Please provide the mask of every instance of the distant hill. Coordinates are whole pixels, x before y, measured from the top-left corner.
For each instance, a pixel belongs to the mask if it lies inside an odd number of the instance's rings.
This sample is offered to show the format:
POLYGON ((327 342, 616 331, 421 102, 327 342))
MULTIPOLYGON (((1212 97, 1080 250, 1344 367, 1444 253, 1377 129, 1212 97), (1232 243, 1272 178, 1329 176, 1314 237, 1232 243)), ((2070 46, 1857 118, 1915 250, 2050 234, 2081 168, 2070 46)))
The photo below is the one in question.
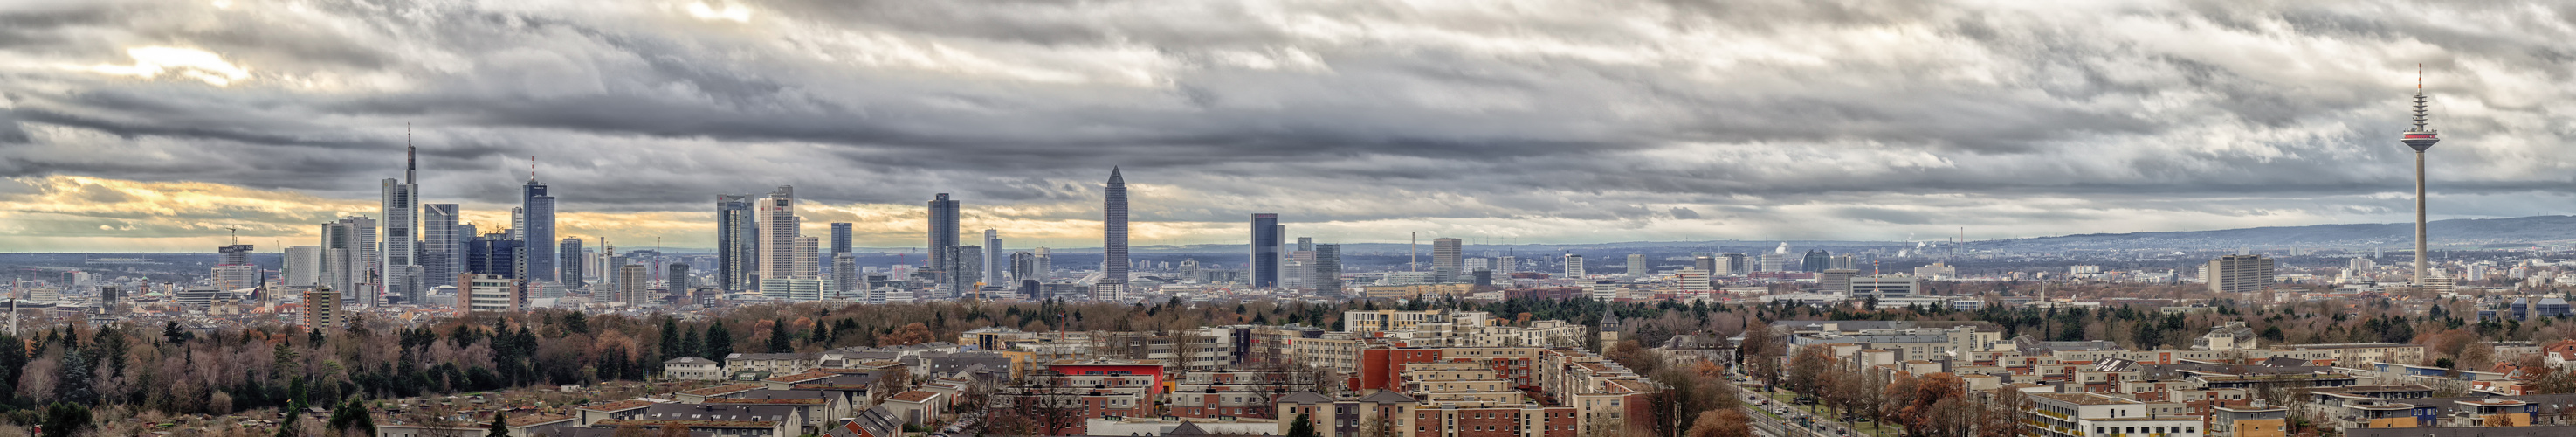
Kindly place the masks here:
MULTIPOLYGON (((1976 246, 2090 248, 2231 248, 2244 247, 2267 248, 2292 247, 2323 248, 2407 248, 2413 245, 2413 223, 2383 223, 2379 224, 2341 224, 2286 227, 2268 227, 2199 231, 2090 234, 2004 240, 1972 243, 1976 246)), ((2576 241, 2576 216, 2535 216, 2530 217, 2491 219, 2454 219, 2429 222, 2428 231, 2432 246, 2445 248, 2516 247, 2576 241)))

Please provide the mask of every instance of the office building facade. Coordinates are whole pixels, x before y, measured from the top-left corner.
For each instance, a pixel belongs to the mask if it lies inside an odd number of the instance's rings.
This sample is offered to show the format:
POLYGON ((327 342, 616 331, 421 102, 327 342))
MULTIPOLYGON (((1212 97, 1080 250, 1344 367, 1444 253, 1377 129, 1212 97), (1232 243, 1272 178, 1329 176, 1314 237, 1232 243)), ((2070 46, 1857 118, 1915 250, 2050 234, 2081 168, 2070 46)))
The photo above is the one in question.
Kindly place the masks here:
POLYGON ((1103 222, 1103 259, 1101 265, 1102 278, 1094 286, 1094 298, 1118 299, 1128 278, 1128 205, 1127 192, 1121 172, 1114 166, 1113 171, 1104 187, 1103 222))
POLYGON ((718 238, 717 243, 717 287, 729 291, 742 291, 750 288, 752 275, 756 265, 758 235, 756 225, 754 203, 750 195, 717 195, 718 238))
POLYGON ((530 282, 560 282, 554 244, 547 244, 556 240, 556 198, 549 194, 548 187, 532 176, 523 189, 523 204, 524 222, 523 231, 525 276, 518 278, 530 282))
POLYGON ((1252 215, 1250 228, 1251 236, 1248 269, 1251 275, 1251 285, 1255 288, 1269 288, 1278 286, 1279 263, 1280 259, 1278 251, 1281 244, 1280 227, 1277 214, 1271 213, 1258 213, 1252 215))

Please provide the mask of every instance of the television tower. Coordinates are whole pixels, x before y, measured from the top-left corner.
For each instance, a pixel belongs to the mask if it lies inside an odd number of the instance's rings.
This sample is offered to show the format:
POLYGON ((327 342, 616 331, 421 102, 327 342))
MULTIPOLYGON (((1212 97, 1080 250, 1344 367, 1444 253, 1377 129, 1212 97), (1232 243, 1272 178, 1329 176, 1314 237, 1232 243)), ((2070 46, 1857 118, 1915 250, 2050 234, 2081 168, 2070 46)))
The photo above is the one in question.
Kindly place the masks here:
POLYGON ((2413 129, 2403 132, 2403 143, 2412 148, 2415 153, 2415 204, 2416 215, 2415 238, 2414 283, 2420 287, 2426 277, 2428 255, 2426 210, 2425 151, 2438 142, 2437 132, 2427 128, 2428 116, 2426 110, 2427 98, 2424 93, 2419 63, 2419 76, 2418 91, 2413 98, 2413 129))

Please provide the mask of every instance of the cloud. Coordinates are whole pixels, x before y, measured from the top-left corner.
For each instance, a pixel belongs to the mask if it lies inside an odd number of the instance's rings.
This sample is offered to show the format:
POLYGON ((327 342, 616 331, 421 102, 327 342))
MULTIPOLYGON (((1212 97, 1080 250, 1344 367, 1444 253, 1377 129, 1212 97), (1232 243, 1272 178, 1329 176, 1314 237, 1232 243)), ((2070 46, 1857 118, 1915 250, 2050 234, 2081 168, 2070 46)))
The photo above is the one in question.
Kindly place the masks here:
MULTIPOLYGON (((2424 65, 2445 142, 2430 155, 2437 217, 2487 217, 2551 213, 2576 175, 2576 159, 2559 152, 2576 58, 2562 55, 2576 7, 2546 2, 2161 2, 2085 3, 1557 0, 1505 3, 1269 2, 894 2, 702 0, 619 2, 433 0, 382 6, 296 0, 204 1, 111 0, 0 5, 0 162, 0 175, 46 188, 43 204, 95 195, 127 206, 188 184, 312 198, 319 209, 289 214, 173 202, 171 213, 293 236, 333 213, 368 213, 381 179, 398 176, 408 123, 429 201, 502 209, 534 169, 565 202, 567 228, 620 240, 700 241, 711 195, 797 185, 814 219, 865 222, 879 245, 916 245, 919 205, 933 193, 954 193, 1014 242, 1096 245, 1097 187, 1114 164, 1136 185, 1140 238, 1160 243, 1235 242, 1249 212, 1281 212, 1296 233, 1380 242, 1416 231, 1538 242, 1718 238, 1894 238, 1969 228, 2000 236, 2406 220, 2409 154, 2395 141, 2418 63, 2424 65)), ((160 223, 168 218, 41 213, 0 222, 21 238, 207 238, 213 228, 160 223)), ((199 250, 202 240, 171 240, 166 250, 199 250)))

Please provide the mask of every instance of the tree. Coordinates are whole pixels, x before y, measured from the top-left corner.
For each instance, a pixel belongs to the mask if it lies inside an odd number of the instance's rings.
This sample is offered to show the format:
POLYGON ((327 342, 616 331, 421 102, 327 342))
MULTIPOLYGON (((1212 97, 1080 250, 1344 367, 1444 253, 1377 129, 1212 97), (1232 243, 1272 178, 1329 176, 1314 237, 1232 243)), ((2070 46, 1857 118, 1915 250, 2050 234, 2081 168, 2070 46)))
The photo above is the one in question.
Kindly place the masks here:
POLYGON ((508 437, 509 433, 506 419, 507 409, 496 411, 491 422, 487 428, 488 430, 484 437, 508 437))
POLYGON ((91 411, 87 406, 64 402, 55 402, 46 409, 44 417, 44 437, 73 437, 92 425, 91 411))
POLYGON ((1086 407, 1080 395, 1082 389, 1070 386, 1070 379, 1048 376, 1041 376, 1013 389, 1011 400, 1013 414, 1030 423, 1045 435, 1065 435, 1075 428, 1084 425, 1086 407))
POLYGON ((1319 437, 1313 423, 1307 414, 1299 413, 1295 418, 1284 437, 1319 437))
POLYGON ((793 353, 794 349, 787 330, 785 320, 777 320, 772 322, 767 345, 769 353, 793 353))
POLYGON ((674 318, 665 317, 660 332, 660 341, 657 348, 659 352, 656 362, 666 361, 688 355, 682 348, 684 343, 681 339, 680 330, 674 318))
MULTIPOLYGON (((326 420, 326 426, 329 430, 347 435, 355 435, 372 436, 376 435, 376 428, 372 421, 372 417, 364 403, 355 397, 351 397, 332 410, 332 415, 326 420)), ((300 411, 303 401, 297 401, 293 403, 300 411)), ((295 416, 301 416, 298 411, 295 416)))
POLYGON ((934 334, 926 324, 918 322, 913 322, 902 326, 878 338, 877 345, 881 347, 898 346, 907 346, 929 342, 934 339, 934 334))
POLYGON ((1740 408, 1727 408, 1702 412, 1685 435, 1689 437, 1754 437, 1749 418, 1740 408))
POLYGON ((660 427, 661 431, 659 437, 689 437, 691 434, 690 427, 683 425, 667 425, 660 427))
POLYGON ((708 327, 707 331, 703 357, 717 362, 721 365, 727 357, 733 353, 733 342, 731 334, 722 320, 717 320, 708 327))

